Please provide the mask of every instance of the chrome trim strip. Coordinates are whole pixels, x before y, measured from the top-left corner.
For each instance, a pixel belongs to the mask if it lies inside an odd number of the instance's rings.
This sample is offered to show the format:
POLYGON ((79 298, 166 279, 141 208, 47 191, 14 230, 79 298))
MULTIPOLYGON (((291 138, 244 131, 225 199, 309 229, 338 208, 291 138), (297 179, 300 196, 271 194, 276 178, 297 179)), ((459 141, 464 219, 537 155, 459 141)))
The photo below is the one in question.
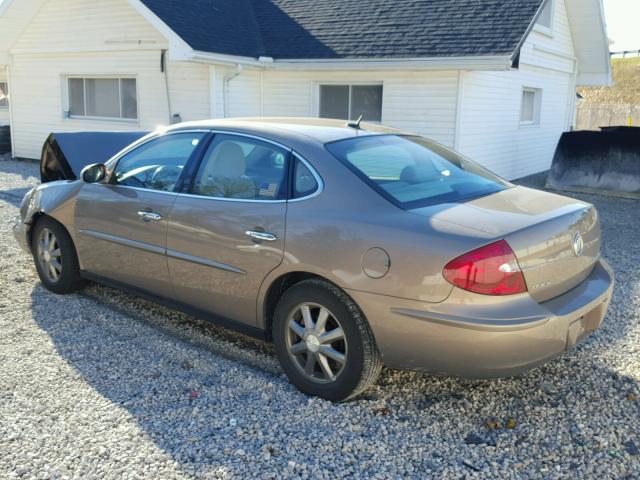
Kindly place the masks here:
POLYGON ((178 194, 180 198, 181 197, 198 198, 219 201, 233 202, 254 203, 267 203, 271 204, 286 203, 288 200, 267 200, 245 199, 237 199, 231 198, 217 197, 187 193, 182 192, 178 194))
POLYGON ((150 244, 129 239, 92 230, 85 230, 79 229, 78 233, 121 245, 145 251, 161 255, 164 255, 166 252, 165 248, 150 244))
POLYGON ((275 141, 259 136, 251 134, 238 132, 231 130, 219 130, 211 129, 210 132, 214 134, 225 134, 244 137, 250 138, 272 144, 284 149, 288 152, 292 152, 292 148, 275 141))
POLYGON ((247 272, 243 270, 233 266, 211 260, 196 256, 180 252, 175 250, 167 249, 166 252, 168 257, 206 266, 211 267, 218 269, 240 274, 246 274, 247 272))
POLYGON ((173 192, 160 190, 156 190, 147 188, 128 186, 129 185, 111 184, 95 184, 98 185, 102 185, 111 188, 115 188, 115 187, 128 189, 152 193, 157 193, 166 195, 170 195, 177 196, 179 192, 173 192))

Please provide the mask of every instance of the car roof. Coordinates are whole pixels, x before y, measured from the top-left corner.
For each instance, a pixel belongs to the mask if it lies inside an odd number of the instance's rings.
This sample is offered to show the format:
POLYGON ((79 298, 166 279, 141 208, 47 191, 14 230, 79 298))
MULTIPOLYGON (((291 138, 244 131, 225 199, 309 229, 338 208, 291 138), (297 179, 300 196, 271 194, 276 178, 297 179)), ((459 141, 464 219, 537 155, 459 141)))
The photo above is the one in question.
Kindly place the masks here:
POLYGON ((282 138, 288 133, 302 135, 323 144, 339 140, 363 136, 386 134, 400 134, 407 133, 396 129, 377 124, 362 122, 359 128, 347 125, 347 121, 342 120, 296 117, 259 117, 255 118, 217 119, 188 122, 172 125, 167 131, 198 128, 227 130, 245 133, 253 133, 265 136, 274 136, 282 138))

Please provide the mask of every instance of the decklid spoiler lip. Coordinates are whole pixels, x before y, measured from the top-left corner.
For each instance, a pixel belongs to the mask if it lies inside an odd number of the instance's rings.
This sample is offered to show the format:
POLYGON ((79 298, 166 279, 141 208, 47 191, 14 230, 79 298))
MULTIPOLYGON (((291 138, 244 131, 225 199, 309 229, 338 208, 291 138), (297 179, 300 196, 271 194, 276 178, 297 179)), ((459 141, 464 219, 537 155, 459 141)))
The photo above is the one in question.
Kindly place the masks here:
POLYGON ((126 147, 149 133, 145 131, 102 131, 100 132, 67 132, 51 133, 48 137, 43 146, 40 164, 41 181, 44 183, 56 180, 73 180, 77 179, 82 169, 89 164, 105 162, 126 147))

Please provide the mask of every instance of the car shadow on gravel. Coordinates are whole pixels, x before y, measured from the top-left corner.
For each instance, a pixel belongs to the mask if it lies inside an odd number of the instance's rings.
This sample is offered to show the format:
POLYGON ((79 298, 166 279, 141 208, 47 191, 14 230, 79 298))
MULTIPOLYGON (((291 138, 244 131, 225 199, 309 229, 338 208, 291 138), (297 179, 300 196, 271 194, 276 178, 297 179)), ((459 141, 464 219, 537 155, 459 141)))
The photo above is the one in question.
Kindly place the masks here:
MULTIPOLYGON (((186 321, 182 314, 172 318, 172 312, 126 294, 118 300, 119 308, 99 296, 123 296, 119 292, 91 285, 85 294, 57 297, 37 285, 31 293, 33 318, 54 343, 57 353, 100 395, 127 411, 153 442, 187 470, 235 469, 239 462, 264 462, 263 469, 287 468, 287 461, 302 458, 305 452, 290 446, 292 433, 257 443, 249 438, 282 423, 283 409, 308 408, 310 400, 290 387, 277 369, 258 366, 273 355, 256 342, 239 340, 233 347, 241 352, 225 356, 225 348, 211 350, 201 342, 202 331, 177 334, 135 313, 153 309, 153 316, 166 316, 169 323, 186 321), (244 383, 248 377, 258 377, 258 384, 248 389, 244 383), (244 356, 256 362, 235 361, 233 356, 244 356), (250 426, 242 424, 250 417, 250 426)), ((573 352, 520 377, 489 381, 470 381, 448 378, 438 378, 411 372, 384 371, 377 385, 356 401, 340 405, 321 401, 310 408, 328 408, 334 416, 357 419, 345 434, 343 422, 322 426, 322 436, 343 440, 345 436, 383 445, 426 444, 421 460, 415 460, 411 468, 422 472, 437 471, 439 462, 461 463, 469 454, 471 470, 489 468, 489 462, 513 462, 520 456, 551 455, 557 447, 552 443, 540 445, 541 427, 560 441, 581 456, 602 450, 602 439, 617 436, 607 447, 623 455, 626 440, 640 446, 640 439, 616 426, 591 423, 588 412, 597 410, 599 418, 638 417, 640 403, 627 400, 627 396, 640 394, 638 381, 621 375, 595 355, 596 346, 588 341, 573 352), (461 450, 448 456, 438 452, 439 441, 461 450)), ((310 411, 308 429, 319 428, 310 411)), ((607 333, 606 343, 616 341, 607 333)), ((339 451, 335 460, 340 461, 343 456, 339 451)))

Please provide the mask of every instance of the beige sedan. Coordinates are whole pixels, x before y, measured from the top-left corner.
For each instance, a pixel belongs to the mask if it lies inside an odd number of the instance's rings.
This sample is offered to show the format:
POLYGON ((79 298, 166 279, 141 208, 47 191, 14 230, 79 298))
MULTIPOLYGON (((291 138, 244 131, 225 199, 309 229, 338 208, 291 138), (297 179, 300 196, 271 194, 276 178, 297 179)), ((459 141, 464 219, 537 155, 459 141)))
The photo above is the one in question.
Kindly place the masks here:
POLYGON ((274 343, 279 360, 292 383, 305 393, 340 401, 357 395, 374 382, 382 366, 475 378, 515 375, 571 349, 602 323, 613 291, 613 273, 601 258, 598 214, 592 205, 573 199, 513 185, 441 145, 421 137, 378 126, 310 119, 259 119, 236 121, 210 121, 178 125, 142 138, 105 163, 86 166, 78 181, 58 181, 40 185, 25 196, 15 227, 16 238, 33 256, 43 286, 60 295, 78 290, 87 279, 126 289, 274 343))

